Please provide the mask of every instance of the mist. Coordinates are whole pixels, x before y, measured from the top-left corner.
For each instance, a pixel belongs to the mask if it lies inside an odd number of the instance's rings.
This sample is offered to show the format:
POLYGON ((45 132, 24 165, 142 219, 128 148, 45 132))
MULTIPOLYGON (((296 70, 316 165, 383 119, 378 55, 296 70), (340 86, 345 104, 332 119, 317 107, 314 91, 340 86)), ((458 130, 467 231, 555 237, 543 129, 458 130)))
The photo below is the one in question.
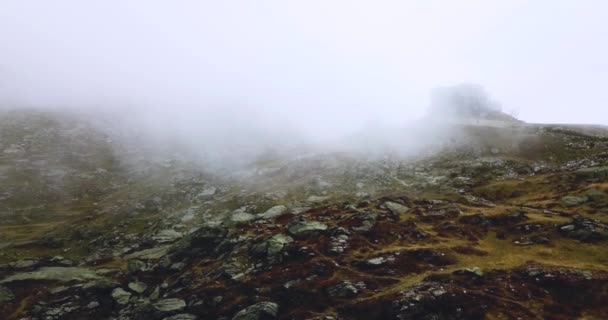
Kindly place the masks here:
MULTIPOLYGON (((0 110, 41 109, 81 115, 138 144, 160 149, 178 146, 194 154, 220 155, 224 158, 247 158, 269 149, 290 150, 311 146, 325 150, 385 150, 384 146, 404 153, 418 151, 445 128, 419 122, 428 118, 427 110, 433 88, 468 83, 481 84, 504 111, 518 115, 524 122, 608 124, 605 84, 608 80, 608 47, 604 43, 608 4, 598 1, 511 1, 502 3, 479 1, 368 2, 360 1, 305 2, 263 1, 257 3, 192 1, 173 3, 158 1, 107 1, 96 3, 77 1, 2 1, 0 11, 0 110), (413 136, 410 128, 425 128, 413 136)), ((430 116, 437 121, 445 115, 436 112, 430 116)))

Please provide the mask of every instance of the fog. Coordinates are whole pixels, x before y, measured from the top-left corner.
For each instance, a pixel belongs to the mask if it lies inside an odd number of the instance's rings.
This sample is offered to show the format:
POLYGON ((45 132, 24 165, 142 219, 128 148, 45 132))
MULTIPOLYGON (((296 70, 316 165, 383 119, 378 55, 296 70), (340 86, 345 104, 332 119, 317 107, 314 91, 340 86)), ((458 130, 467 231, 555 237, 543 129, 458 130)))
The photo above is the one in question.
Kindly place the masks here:
MULTIPOLYGON (((433 88, 468 83, 480 83, 505 110, 528 122, 581 123, 608 124, 607 94, 608 72, 608 46, 604 40, 608 30, 608 4, 603 1, 319 1, 95 1, 48 1, 8 0, 0 2, 0 109, 38 108, 75 112, 99 118, 128 130, 135 129, 156 143, 182 143, 193 148, 235 151, 307 144, 340 145, 345 138, 364 131, 374 138, 364 144, 399 138, 393 128, 410 127, 425 115, 433 88)), ((398 146, 402 148, 421 139, 409 139, 398 146)))

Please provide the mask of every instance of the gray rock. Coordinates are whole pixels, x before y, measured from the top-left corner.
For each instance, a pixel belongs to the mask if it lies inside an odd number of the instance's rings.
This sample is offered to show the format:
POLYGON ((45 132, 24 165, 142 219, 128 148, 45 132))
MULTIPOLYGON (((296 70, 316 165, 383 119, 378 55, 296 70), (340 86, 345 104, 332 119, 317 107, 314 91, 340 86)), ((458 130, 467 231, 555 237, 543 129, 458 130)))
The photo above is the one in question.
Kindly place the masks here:
POLYGON ((169 317, 163 318, 163 320, 194 320, 198 317, 196 315, 190 314, 179 314, 169 317))
POLYGON ((588 198, 587 197, 571 196, 564 196, 566 197, 562 197, 560 201, 563 205, 567 207, 571 207, 579 205, 584 203, 587 202, 588 198))
POLYGON ((177 311, 182 309, 185 308, 186 304, 184 300, 179 299, 175 298, 166 298, 168 299, 163 299, 158 301, 153 304, 154 308, 160 311, 168 312, 173 311, 177 311))
POLYGON ((585 168, 575 171, 575 176, 578 178, 590 181, 600 181, 607 180, 608 178, 608 167, 593 167, 589 168, 585 168))
POLYGON ((132 259, 157 260, 161 258, 167 254, 170 247, 171 246, 167 245, 165 246, 156 247, 148 249, 147 249, 129 254, 123 257, 128 260, 132 259))
POLYGON ((301 236, 323 231, 327 230, 328 226, 320 222, 315 221, 309 222, 303 221, 299 221, 290 225, 288 229, 289 233, 295 236, 301 236))
POLYGON ((200 200, 208 200, 212 198, 216 194, 217 190, 217 188, 215 187, 208 187, 198 194, 197 197, 200 200))
POLYGON ((330 199, 330 197, 328 196, 318 196, 315 195, 308 197, 306 201, 310 203, 315 203, 313 204, 322 203, 330 199))
POLYGON ((408 207, 401 204, 394 202, 388 201, 383 204, 387 207, 385 208, 389 209, 392 212, 396 214, 402 214, 406 213, 410 210, 408 207))
POLYGON ((124 305, 128 304, 131 296, 131 293, 130 293, 126 291, 121 288, 117 288, 113 290, 111 295, 114 300, 119 304, 124 305))
POLYGON ((139 260, 129 260, 127 265, 128 269, 129 272, 132 273, 145 270, 146 266, 147 265, 143 262, 139 260))
POLYGON ((286 235, 282 234, 277 234, 261 243, 256 245, 251 249, 254 254, 265 256, 269 263, 273 264, 278 263, 282 261, 283 253, 294 240, 290 237, 286 235))
POLYGON ((259 302, 244 309, 235 314, 232 320, 260 320, 267 319, 276 318, 278 311, 278 304, 271 302, 259 302))
POLYGON ((342 298, 354 297, 355 296, 359 293, 359 289, 349 281, 347 280, 326 289, 329 296, 333 297, 342 298))
POLYGON ((481 277, 483 276, 483 274, 482 270, 478 267, 474 267, 472 268, 468 268, 464 269, 465 272, 476 275, 476 276, 481 277))
POLYGON ((139 282, 130 282, 128 285, 129 289, 130 289, 135 292, 140 294, 144 292, 146 290, 147 286, 145 283, 139 282))
POLYGON ((86 308, 89 309, 94 309, 100 306, 100 303, 96 301, 92 301, 88 304, 87 304, 86 308))
POLYGON ((158 233, 152 237, 152 239, 159 243, 168 243, 173 242, 183 237, 183 234, 172 229, 164 229, 166 230, 162 230, 158 233))
POLYGON ((100 279, 101 277, 94 271, 86 268, 74 267, 44 267, 34 271, 14 274, 0 281, 0 283, 9 283, 14 281, 29 280, 54 280, 67 282, 68 281, 80 281, 100 279))
POLYGON ((272 207, 265 212, 261 214, 258 215, 258 218, 265 219, 272 219, 280 216, 286 212, 288 208, 282 205, 272 207))
POLYGON ((244 211, 243 211, 239 210, 234 211, 230 217, 230 221, 234 223, 242 223, 251 221, 255 219, 255 215, 252 214, 244 211))
POLYGON ((10 289, 7 288, 3 286, 0 286, 0 304, 2 304, 13 300, 14 298, 14 296, 10 289))
POLYGON ((16 269, 24 269, 33 267, 37 265, 38 265, 39 261, 35 259, 24 259, 22 260, 21 260, 11 263, 10 266, 16 269))

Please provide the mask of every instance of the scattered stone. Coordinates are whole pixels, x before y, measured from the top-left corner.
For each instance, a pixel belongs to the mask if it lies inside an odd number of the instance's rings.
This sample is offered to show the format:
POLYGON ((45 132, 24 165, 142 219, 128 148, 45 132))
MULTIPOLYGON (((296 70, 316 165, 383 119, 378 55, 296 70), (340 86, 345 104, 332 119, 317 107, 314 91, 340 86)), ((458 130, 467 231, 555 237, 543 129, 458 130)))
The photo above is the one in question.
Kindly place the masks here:
POLYGON ((14 274, 0 281, 0 283, 9 283, 14 281, 31 280, 54 280, 66 282, 69 281, 80 281, 100 279, 100 276, 92 270, 86 268, 76 267, 44 267, 34 271, 14 274))
POLYGON ((130 282, 128 285, 129 289, 130 289, 135 292, 140 294, 144 292, 146 290, 147 286, 145 283, 139 282, 130 282))
POLYGON ((389 209, 392 212, 396 214, 403 214, 407 213, 410 209, 408 207, 401 204, 394 202, 388 201, 383 204, 387 207, 385 208, 389 209))
POLYGON ((326 289, 329 296, 339 298, 347 298, 356 296, 359 292, 359 289, 349 281, 347 280, 326 289))
POLYGON ((184 300, 173 298, 166 298, 168 299, 163 299, 158 301, 153 304, 154 308, 160 311, 168 312, 173 311, 177 311, 182 309, 185 308, 186 304, 184 300))
POLYGON ((310 222, 302 221, 297 221, 289 226, 288 230, 291 235, 298 236, 302 236, 310 234, 327 230, 328 226, 320 222, 314 221, 310 222))
POLYGON ((100 303, 96 301, 91 301, 91 302, 87 304, 86 308, 89 309, 94 309, 100 306, 100 303))
POLYGON ((369 212, 364 213, 356 215, 354 219, 359 222, 359 226, 354 226, 353 225, 352 230, 359 232, 366 232, 370 230, 375 226, 378 216, 376 213, 367 211, 369 212))
POLYGON ((22 260, 21 260, 11 263, 10 266, 16 269, 25 269, 34 267, 38 265, 39 263, 40 262, 36 259, 24 259, 22 260))
POLYGON ((163 318, 163 320, 193 320, 197 319, 197 316, 192 314, 179 314, 169 317, 163 318))
POLYGON ((308 197, 306 201, 310 203, 316 204, 318 203, 322 203, 330 199, 330 197, 328 196, 318 196, 314 195, 309 197, 308 197))
POLYGON ((271 302, 259 302, 244 309, 235 314, 232 320, 259 320, 272 319, 276 318, 278 311, 278 304, 271 302))
POLYGON ((164 229, 166 230, 162 230, 158 233, 152 237, 152 239, 159 243, 167 243, 174 242, 184 236, 183 235, 183 234, 172 229, 164 229))
POLYGON ((578 178, 590 181, 602 181, 608 179, 608 167, 592 167, 590 168, 585 168, 575 171, 575 176, 578 178))
POLYGON ((128 304, 131 296, 131 293, 128 292, 121 288, 117 288, 112 291, 112 298, 119 304, 124 305, 128 304))
POLYGON ((566 197, 562 197, 560 201, 563 205, 567 207, 571 207, 579 205, 584 203, 588 201, 588 197, 570 196, 564 196, 566 197))
POLYGON ((479 277, 481 277, 483 276, 483 272, 482 271, 479 267, 474 267, 472 268, 467 268, 463 270, 466 272, 475 275, 479 277))
POLYGON ((197 197, 198 199, 203 201, 212 199, 215 194, 216 194, 217 190, 217 188, 215 187, 208 187, 198 194, 197 197))
POLYGON ((282 205, 272 207, 265 212, 263 213, 258 215, 257 217, 261 219, 272 219, 280 216, 286 212, 288 208, 282 205))
POLYGON ((0 304, 9 302, 13 300, 14 298, 14 296, 11 290, 3 286, 0 286, 0 304))
POLYGON ((293 238, 283 234, 277 234, 263 242, 253 247, 251 251, 255 254, 265 256, 269 263, 273 264, 275 263, 279 263, 282 261, 283 255, 288 246, 294 241, 293 238))
POLYGON ((143 262, 139 260, 129 260, 127 266, 129 272, 132 273, 145 270, 146 266, 147 265, 143 262))

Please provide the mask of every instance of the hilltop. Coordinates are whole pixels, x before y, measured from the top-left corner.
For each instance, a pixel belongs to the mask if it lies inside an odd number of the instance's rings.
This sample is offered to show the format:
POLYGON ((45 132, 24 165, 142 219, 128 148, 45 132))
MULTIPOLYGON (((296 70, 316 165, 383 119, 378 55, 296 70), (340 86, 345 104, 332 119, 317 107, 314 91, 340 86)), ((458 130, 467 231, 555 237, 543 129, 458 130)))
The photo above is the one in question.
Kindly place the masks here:
MULTIPOLYGON (((602 127, 526 124, 495 109, 485 107, 443 125, 415 155, 390 154, 362 156, 361 152, 269 152, 235 170, 215 170, 176 154, 151 157, 146 150, 116 143, 116 136, 80 118, 35 111, 3 114, 0 119, 0 313, 7 319, 419 319, 606 319, 608 315, 608 166, 608 131, 602 127), (498 125, 476 120, 496 121, 510 125, 498 125)), ((407 131, 414 137, 422 131, 407 131)))

